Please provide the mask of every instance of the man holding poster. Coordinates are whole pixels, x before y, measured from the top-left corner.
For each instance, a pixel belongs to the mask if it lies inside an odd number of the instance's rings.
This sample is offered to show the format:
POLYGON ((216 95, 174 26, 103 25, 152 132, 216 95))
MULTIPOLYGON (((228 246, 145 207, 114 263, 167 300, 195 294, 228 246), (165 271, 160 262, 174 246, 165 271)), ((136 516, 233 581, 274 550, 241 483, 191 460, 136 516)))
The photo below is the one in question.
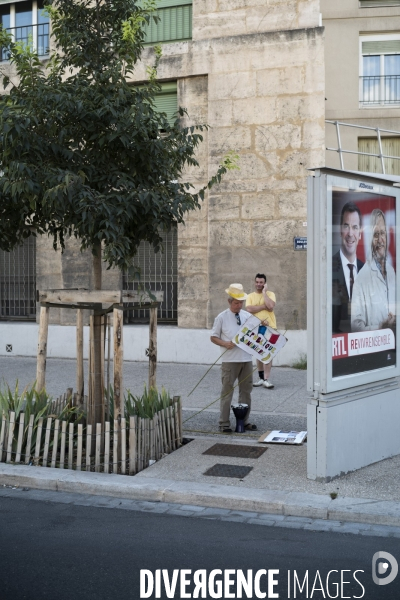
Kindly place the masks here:
POLYGON ((249 408, 244 423, 246 430, 257 430, 256 425, 250 423, 249 418, 251 406, 252 374, 252 358, 250 354, 237 346, 232 340, 242 326, 252 316, 247 311, 242 310, 243 304, 247 297, 241 284, 233 283, 225 290, 228 295, 228 309, 220 313, 215 319, 211 335, 211 342, 221 347, 222 356, 221 374, 222 382, 219 427, 222 432, 231 434, 230 419, 230 411, 235 381, 238 380, 239 394, 239 403, 247 404, 249 408))
POLYGON ((388 237, 385 216, 381 209, 374 209, 371 214, 370 226, 371 238, 370 255, 354 285, 351 321, 352 331, 366 331, 382 329, 394 326, 395 322, 395 273, 393 267, 387 262, 388 237))

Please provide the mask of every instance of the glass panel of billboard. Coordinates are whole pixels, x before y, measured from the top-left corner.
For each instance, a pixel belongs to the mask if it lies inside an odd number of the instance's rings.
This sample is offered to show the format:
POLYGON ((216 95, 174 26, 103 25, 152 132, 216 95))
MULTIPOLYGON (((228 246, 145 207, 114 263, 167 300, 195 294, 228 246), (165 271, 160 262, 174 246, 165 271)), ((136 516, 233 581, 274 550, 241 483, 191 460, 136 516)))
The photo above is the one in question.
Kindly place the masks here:
POLYGON ((354 181, 349 188, 338 185, 330 185, 331 199, 331 225, 331 256, 331 311, 332 315, 331 338, 332 383, 339 378, 375 371, 388 370, 387 377, 396 375, 397 359, 396 337, 397 291, 397 237, 396 220, 398 191, 388 186, 376 186, 354 181))

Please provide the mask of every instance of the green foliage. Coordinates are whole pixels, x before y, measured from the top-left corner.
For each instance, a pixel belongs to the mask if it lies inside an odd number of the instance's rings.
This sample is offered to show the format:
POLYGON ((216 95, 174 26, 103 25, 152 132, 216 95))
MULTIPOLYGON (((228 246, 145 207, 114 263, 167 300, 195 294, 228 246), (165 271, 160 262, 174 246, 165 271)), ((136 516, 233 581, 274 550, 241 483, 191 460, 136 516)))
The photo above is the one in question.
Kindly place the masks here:
MULTIPOLYGON (((54 248, 63 247, 65 238, 72 235, 79 239, 82 249, 103 245, 105 259, 110 266, 128 268, 141 241, 148 240, 157 252, 162 244, 160 232, 169 230, 178 223, 183 223, 186 212, 199 208, 207 186, 195 193, 192 184, 182 181, 184 169, 198 165, 195 155, 205 126, 181 128, 180 119, 186 112, 181 108, 174 124, 170 125, 165 114, 156 113, 153 98, 159 89, 156 79, 156 68, 162 52, 158 47, 154 52, 154 66, 149 69, 149 80, 146 85, 135 87, 128 82, 140 57, 144 40, 143 24, 155 18, 153 1, 143 5, 137 0, 44 0, 52 23, 52 54, 46 66, 37 56, 31 44, 15 43, 8 32, 0 28, 0 44, 9 49, 10 61, 18 79, 15 85, 8 76, 3 76, 3 85, 8 93, 0 97, 0 159, 2 166, 0 181, 0 248, 8 252, 30 235, 46 234, 53 239, 54 248)), ((207 187, 220 182, 222 175, 236 163, 234 157, 228 155, 207 187)))
POLYGON ((303 353, 302 353, 297 361, 291 365, 292 367, 293 368, 301 370, 307 370, 307 355, 303 353))
MULTIPOLYGON (((172 399, 163 386, 160 392, 158 392, 157 388, 148 388, 144 385, 144 391, 142 395, 135 396, 129 389, 127 389, 124 397, 124 415, 127 420, 132 416, 139 416, 137 417, 152 419, 157 412, 174 404, 172 399)), ((110 385, 110 392, 109 396, 110 400, 109 409, 110 420, 112 424, 114 419, 113 410, 114 399, 113 394, 113 387, 110 385)))
MULTIPOLYGON (((31 443, 31 455, 33 455, 36 443, 38 423, 40 418, 46 419, 50 417, 69 422, 82 416, 77 409, 68 405, 64 406, 58 415, 52 414, 52 397, 48 395, 46 391, 37 392, 34 383, 31 387, 27 387, 20 393, 19 386, 17 381, 13 392, 8 384, 0 387, 0 415, 4 415, 8 423, 10 420, 10 412, 15 412, 15 421, 16 423, 13 437, 12 452, 16 453, 17 442, 19 434, 19 416, 22 411, 24 414, 24 430, 22 440, 23 453, 26 447, 30 417, 34 416, 31 443)), ((43 429, 42 433, 43 437, 45 433, 43 429)), ((50 446, 54 443, 52 439, 50 446)))

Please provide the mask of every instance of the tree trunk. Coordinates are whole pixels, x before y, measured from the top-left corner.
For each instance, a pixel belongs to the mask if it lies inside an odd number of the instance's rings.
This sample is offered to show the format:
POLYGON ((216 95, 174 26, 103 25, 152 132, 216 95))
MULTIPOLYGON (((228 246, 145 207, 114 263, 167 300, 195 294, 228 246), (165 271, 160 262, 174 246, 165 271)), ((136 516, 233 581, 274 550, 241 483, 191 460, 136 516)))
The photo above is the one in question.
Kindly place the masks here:
MULTIPOLYGON (((102 322, 103 318, 100 312, 102 307, 100 303, 95 309, 92 321, 91 334, 92 339, 90 344, 91 360, 89 391, 88 412, 88 417, 87 422, 92 425, 92 431, 96 431, 96 423, 104 424, 105 414, 104 383, 104 370, 102 366, 102 358, 103 354, 102 347, 102 322)), ((93 249, 93 288, 100 291, 102 287, 102 272, 101 249, 101 243, 97 242, 93 249)), ((93 450, 95 446, 95 436, 93 436, 93 450)))

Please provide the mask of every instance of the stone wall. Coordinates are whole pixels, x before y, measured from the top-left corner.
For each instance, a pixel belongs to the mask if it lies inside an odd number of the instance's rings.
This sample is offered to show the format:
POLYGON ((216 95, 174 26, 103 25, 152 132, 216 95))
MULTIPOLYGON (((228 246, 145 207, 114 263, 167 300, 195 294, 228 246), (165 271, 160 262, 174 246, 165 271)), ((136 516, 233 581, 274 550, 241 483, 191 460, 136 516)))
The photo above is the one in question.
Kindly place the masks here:
MULTIPOLYGON (((64 251, 53 249, 52 239, 42 236, 37 238, 37 263, 36 284, 37 290, 54 289, 67 289, 76 288, 93 289, 92 258, 90 251, 81 252, 79 243, 74 237, 66 240, 66 247, 64 251)), ((121 290, 121 273, 115 269, 107 270, 106 263, 103 263, 102 274, 103 283, 102 288, 106 290, 121 290)), ((50 308, 50 322, 64 325, 76 324, 76 310, 50 308)), ((88 324, 88 311, 84 311, 86 324, 88 324)))
MULTIPOLYGON (((188 170, 184 177, 198 188, 208 182, 229 150, 239 154, 239 170, 230 172, 220 185, 213 187, 202 204, 201 210, 190 213, 178 231, 178 323, 181 328, 210 328, 216 314, 226 306, 225 288, 232 282, 240 282, 251 292, 255 272, 267 272, 270 289, 276 292, 278 327, 303 330, 306 326, 306 253, 293 251, 293 236, 306 236, 306 185, 307 169, 324 164, 324 52, 323 29, 319 26, 319 0, 193 0, 193 40, 164 45, 158 75, 161 81, 178 80, 178 103, 188 109, 189 117, 184 119, 183 125, 209 123, 197 155, 201 168, 188 170)), ((51 254, 48 240, 40 240, 38 250, 38 287, 90 287, 90 256, 81 254, 73 241, 63 255, 51 254)), ((146 67, 154 62, 154 49, 147 47, 135 72, 135 82, 147 80, 146 67)), ((107 273, 106 286, 111 288, 120 283, 116 275, 107 273)), ((61 311, 54 318, 65 324, 70 318, 61 311)))
MULTIPOLYGON (((201 167, 192 181, 199 185, 215 173, 225 153, 232 150, 238 153, 240 170, 229 173, 220 185, 213 187, 201 210, 188 215, 185 226, 179 228, 179 281, 178 318, 180 327, 211 327, 216 314, 226 306, 225 288, 232 282, 240 282, 251 291, 255 272, 267 272, 270 289, 276 292, 278 325, 283 328, 302 329, 306 328, 306 252, 293 251, 293 237, 307 235, 306 188, 307 169, 324 164, 324 30, 318 26, 317 2, 288 2, 298 17, 289 21, 281 21, 290 29, 275 31, 278 20, 268 20, 272 14, 286 15, 287 2, 258 3, 257 11, 266 17, 258 24, 264 31, 252 34, 248 19, 247 29, 222 29, 209 23, 249 11, 250 0, 245 9, 236 8, 234 2, 194 2, 193 41, 165 45, 158 73, 161 80, 178 79, 178 103, 188 109, 192 124, 208 122, 210 128, 198 156, 201 167), (301 20, 309 28, 297 28, 301 20), (211 33, 220 36, 209 40, 211 33)), ((145 80, 145 66, 153 62, 153 50, 147 47, 136 71, 137 80, 145 80)))

